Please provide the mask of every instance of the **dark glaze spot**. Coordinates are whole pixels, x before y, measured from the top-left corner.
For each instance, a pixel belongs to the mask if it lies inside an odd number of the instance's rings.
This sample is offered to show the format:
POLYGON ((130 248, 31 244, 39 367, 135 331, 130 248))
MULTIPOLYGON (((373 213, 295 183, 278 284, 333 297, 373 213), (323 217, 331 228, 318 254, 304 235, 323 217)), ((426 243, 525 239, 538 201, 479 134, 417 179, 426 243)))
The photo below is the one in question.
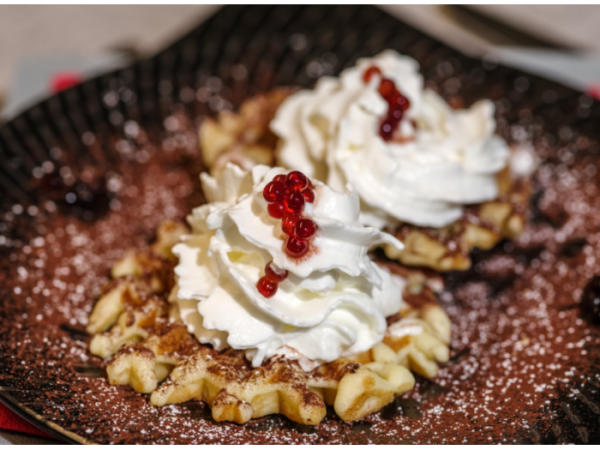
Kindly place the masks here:
POLYGON ((91 183, 79 182, 71 191, 75 196, 75 200, 72 205, 71 209, 71 213, 76 216, 81 218, 86 221, 90 221, 105 214, 108 210, 110 200, 106 186, 105 180, 99 179, 91 183))
POLYGON ((82 328, 75 327, 65 323, 63 323, 58 327, 63 331, 67 333, 73 340, 84 341, 91 336, 82 328))
POLYGON ((197 401, 192 401, 185 404, 186 407, 189 411, 188 417, 192 419, 201 419, 210 421, 214 422, 212 416, 210 407, 203 402, 197 401))
POLYGON ((105 372, 101 366, 91 365, 75 365, 71 368, 77 373, 85 377, 92 378, 99 378, 105 376, 105 372))
POLYGON ((431 380, 420 377, 418 377, 420 386, 419 391, 420 394, 423 399, 431 399, 439 396, 444 395, 451 391, 447 388, 431 380))
POLYGON ((511 289, 519 277, 516 273, 512 272, 507 274, 491 276, 487 276, 484 280, 488 286, 490 291, 490 297, 495 298, 503 292, 511 289))
POLYGON ((490 298, 496 297, 503 292, 512 288, 514 284, 519 278, 512 268, 499 271, 488 268, 482 263, 496 256, 510 256, 517 263, 528 265, 545 250, 545 246, 536 246, 528 248, 523 248, 515 249, 512 243, 508 246, 501 242, 494 249, 486 251, 475 249, 471 254, 473 263, 471 269, 464 271, 450 271, 443 274, 446 290, 451 291, 471 282, 475 279, 485 283, 489 289, 489 294, 490 298))
POLYGON ((397 398, 381 410, 381 418, 388 420, 394 420, 395 417, 402 416, 414 419, 420 419, 423 415, 421 410, 419 407, 419 402, 414 399, 397 398))
POLYGON ((566 212, 560 205, 554 204, 542 208, 540 205, 544 194, 544 192, 540 190, 536 190, 531 196, 530 203, 531 220, 533 223, 546 224, 556 229, 561 228, 566 222, 568 218, 568 214, 566 212))
POLYGON ((360 420, 352 423, 352 430, 354 433, 367 432, 372 428, 372 424, 364 420, 360 420))
POLYGON ((314 426, 297 423, 293 423, 292 428, 292 429, 301 434, 308 434, 308 435, 312 434, 316 434, 317 432, 314 426))
POLYGON ((538 258, 545 249, 545 246, 539 245, 540 246, 535 246, 523 248, 519 248, 516 250, 517 256, 517 261, 521 263, 529 265, 534 259, 538 258))
POLYGON ((61 212, 65 214, 74 216, 87 222, 90 222, 104 215, 109 209, 109 205, 111 197, 106 184, 106 179, 102 176, 97 177, 88 182, 77 180, 72 185, 67 185, 56 171, 54 171, 43 176, 37 183, 37 188, 43 196, 55 202, 61 212))
POLYGON ((462 349, 461 349, 449 358, 451 362, 456 363, 460 361, 465 357, 469 355, 471 351, 470 347, 466 347, 462 349))
POLYGON ((574 257, 580 254, 583 249, 587 243, 587 239, 582 237, 580 238, 576 238, 572 240, 565 243, 559 252, 560 256, 570 257, 574 257))
POLYGON ((580 309, 582 318, 595 325, 600 325, 600 276, 596 275, 589 281, 585 287, 581 297, 580 309))
POLYGON ((275 430, 283 425, 284 422, 280 416, 268 416, 262 419, 255 420, 253 424, 251 424, 251 430, 258 432, 267 432, 275 430))

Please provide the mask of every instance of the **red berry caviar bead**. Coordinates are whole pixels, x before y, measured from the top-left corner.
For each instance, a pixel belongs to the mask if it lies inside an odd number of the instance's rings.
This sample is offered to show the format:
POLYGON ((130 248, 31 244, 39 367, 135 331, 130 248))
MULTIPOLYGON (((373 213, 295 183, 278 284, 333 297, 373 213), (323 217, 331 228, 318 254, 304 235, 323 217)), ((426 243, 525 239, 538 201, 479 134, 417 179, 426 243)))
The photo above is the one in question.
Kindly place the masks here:
POLYGON ((404 113, 402 109, 392 109, 390 108, 389 116, 395 120, 395 121, 400 122, 402 118, 404 113))
POLYGON ((272 261, 265 266, 265 273, 267 277, 274 281, 278 283, 284 281, 288 276, 288 271, 283 269, 278 268, 272 264, 272 261))
POLYGON ((307 178, 307 180, 308 184, 306 189, 314 189, 314 185, 312 184, 311 180, 307 178))
POLYGON ((284 200, 286 192, 286 186, 282 183, 278 181, 272 181, 265 186, 263 193, 264 198, 268 202, 280 202, 284 200))
POLYGON ((292 212, 299 213, 303 211, 305 204, 305 200, 301 192, 296 191, 292 191, 283 201, 284 206, 288 212, 292 212))
POLYGON ((381 75, 381 71, 378 67, 374 66, 371 66, 364 72, 363 77, 363 82, 368 83, 374 75, 381 75))
POLYGON ((393 133, 394 129, 394 125, 397 125, 396 121, 392 118, 387 117, 381 124, 380 129, 380 136, 386 141, 387 141, 391 140, 393 133))
POLYGON ((286 235, 290 236, 294 236, 294 231, 296 223, 302 218, 299 214, 294 214, 286 213, 282 220, 282 230, 286 235))
POLYGON ((381 82, 378 90, 380 94, 384 99, 388 100, 393 94, 396 89, 394 82, 392 80, 384 78, 381 82))
MULTIPOLYGON (((410 101, 404 96, 400 92, 396 87, 395 83, 391 79, 383 78, 380 83, 378 91, 388 104, 388 111, 386 117, 383 118, 380 124, 379 136, 386 141, 392 140, 394 132, 403 118, 405 112, 410 106, 410 101)), ((367 72, 373 68, 369 68, 364 74, 363 78, 366 82, 367 72)))
POLYGON ((262 276, 258 281, 256 286, 260 294, 267 298, 271 297, 277 292, 278 288, 278 283, 266 276, 262 276))
POLYGON ((307 239, 314 235, 317 229, 317 225, 312 221, 308 219, 303 218, 297 222, 295 226, 294 231, 295 236, 301 239, 307 239))
POLYGON ((307 189, 301 192, 306 202, 311 203, 313 203, 315 198, 315 197, 314 193, 312 189, 307 189))
POLYGON ((296 237, 291 237, 287 239, 285 251, 286 250, 287 255, 291 257, 298 258, 304 256, 308 252, 309 248, 309 244, 307 241, 295 238, 296 237))
POLYGON ((302 173, 298 171, 291 171, 287 176, 286 181, 286 185, 291 189, 297 191, 302 191, 308 187, 308 180, 306 176, 302 173))
POLYGON ((406 111, 410 106, 410 102, 408 98, 399 93, 398 92, 398 96, 394 99, 396 104, 403 110, 401 111, 406 111))
POLYGON ((281 219, 286 211, 285 207, 284 207, 283 203, 279 202, 275 202, 277 203, 272 203, 268 204, 268 212, 270 216, 276 219, 281 219))
POLYGON ((281 174, 276 176, 275 176, 272 181, 277 181, 282 183, 285 184, 286 180, 286 175, 281 174))

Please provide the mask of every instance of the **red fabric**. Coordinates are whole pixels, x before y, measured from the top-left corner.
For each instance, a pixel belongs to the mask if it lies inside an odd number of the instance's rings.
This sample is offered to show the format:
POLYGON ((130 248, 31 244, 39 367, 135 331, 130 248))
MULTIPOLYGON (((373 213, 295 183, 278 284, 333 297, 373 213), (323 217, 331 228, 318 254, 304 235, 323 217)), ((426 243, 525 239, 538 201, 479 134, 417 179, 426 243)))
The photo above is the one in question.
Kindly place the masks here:
POLYGON ((15 431, 27 434, 30 434, 46 438, 55 439, 43 431, 37 428, 33 425, 13 412, 5 406, 0 403, 0 429, 11 431, 15 431))
POLYGON ((50 81, 50 87, 53 93, 57 93, 78 84, 82 81, 81 75, 77 72, 69 71, 65 71, 63 72, 59 72, 53 75, 50 81))
POLYGON ((593 85, 589 85, 587 90, 587 94, 592 97, 600 100, 600 84, 591 84, 593 85))

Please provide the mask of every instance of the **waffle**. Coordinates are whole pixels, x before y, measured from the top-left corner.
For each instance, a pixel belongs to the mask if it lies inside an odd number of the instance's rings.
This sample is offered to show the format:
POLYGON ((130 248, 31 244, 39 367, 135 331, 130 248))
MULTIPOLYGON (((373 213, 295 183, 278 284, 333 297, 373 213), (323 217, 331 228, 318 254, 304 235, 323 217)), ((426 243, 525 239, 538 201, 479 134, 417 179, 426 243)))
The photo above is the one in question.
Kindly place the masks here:
POLYGON ((213 176, 224 168, 229 161, 247 170, 257 164, 274 165, 274 150, 277 138, 270 130, 269 125, 278 107, 295 90, 281 88, 246 100, 241 106, 238 113, 227 111, 220 112, 216 120, 211 118, 204 119, 199 130, 199 141, 205 165, 209 168, 213 176))
POLYGON ((149 296, 170 291, 174 283, 173 272, 175 257, 171 252, 172 248, 182 235, 189 231, 185 225, 172 221, 166 221, 157 229, 157 240, 148 251, 141 252, 132 250, 128 251, 122 258, 113 265, 111 272, 113 280, 105 286, 102 293, 91 315, 86 329, 88 333, 93 334, 105 331, 113 325, 124 311, 143 305, 147 302, 149 296))
MULTIPOLYGON (((220 352, 199 343, 179 319, 168 319, 177 316, 168 302, 169 289, 172 285, 173 261, 168 258, 174 240, 166 241, 166 234, 159 232, 157 242, 149 251, 129 252, 113 266, 113 278, 98 301, 90 317, 89 332, 95 334, 90 345, 90 352, 107 360, 108 383, 115 385, 128 385, 139 393, 151 394, 149 403, 158 406, 200 399, 210 406, 214 420, 245 423, 254 418, 279 413, 294 421, 309 425, 318 424, 326 414, 326 406, 331 404, 342 421, 356 421, 380 409, 414 386, 415 380, 410 370, 429 377, 437 373, 438 363, 447 362, 450 333, 449 319, 438 305, 429 283, 435 286, 436 281, 388 262, 390 269, 408 279, 404 293, 408 300, 404 309, 389 319, 390 326, 383 342, 353 359, 340 358, 306 373, 297 362, 277 355, 254 369, 243 352, 230 349, 220 352), (407 330, 407 326, 421 331, 416 335, 398 337, 396 329, 407 330)), ((183 233, 185 228, 168 224, 161 227, 183 233)))
POLYGON ((447 315, 438 304, 435 292, 443 289, 443 282, 441 278, 417 269, 411 269, 391 262, 379 261, 380 265, 387 267, 390 272, 402 277, 407 283, 403 290, 403 309, 387 319, 388 327, 383 342, 375 346, 369 351, 357 356, 354 361, 373 367, 373 363, 399 364, 427 378, 432 378, 436 376, 439 368, 437 363, 446 363, 449 359, 449 348, 451 333, 451 324, 447 315))
MULTIPOLYGON (((402 252, 388 245, 385 250, 388 257, 410 266, 428 267, 438 271, 466 270, 471 267, 470 252, 476 248, 486 250, 491 248, 504 238, 513 239, 523 231, 530 193, 529 183, 527 177, 515 177, 508 167, 497 175, 499 197, 495 200, 468 207, 461 218, 451 224, 441 228, 421 227, 406 223, 401 224, 396 230, 388 230, 406 244, 402 252)), ((200 145, 205 162, 212 172, 219 172, 229 161, 248 170, 255 164, 273 165, 276 160, 277 139, 267 126, 274 117, 278 107, 293 90, 287 89, 278 89, 268 93, 252 98, 243 103, 238 114, 228 111, 220 114, 218 120, 206 119, 200 127, 200 145)))
POLYGON ((468 270, 471 266, 470 252, 476 248, 487 250, 493 248, 502 238, 513 239, 523 232, 530 194, 529 180, 524 177, 512 177, 509 167, 497 174, 499 197, 495 200, 467 207, 462 217, 451 224, 442 228, 420 227, 408 224, 401 224, 394 234, 406 245, 402 252, 388 245, 383 249, 389 258, 397 260, 406 265, 428 267, 438 271, 468 270))

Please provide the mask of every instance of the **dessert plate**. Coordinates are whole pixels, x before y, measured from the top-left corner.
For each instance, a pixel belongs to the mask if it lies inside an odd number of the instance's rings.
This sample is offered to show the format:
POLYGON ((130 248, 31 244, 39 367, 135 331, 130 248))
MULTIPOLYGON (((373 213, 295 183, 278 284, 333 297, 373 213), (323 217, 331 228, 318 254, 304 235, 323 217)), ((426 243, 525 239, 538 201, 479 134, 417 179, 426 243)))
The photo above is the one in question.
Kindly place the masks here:
POLYGON ((155 57, 91 80, 47 99, 0 127, 0 331, 0 400, 23 417, 67 443, 600 443, 600 329, 580 317, 579 302, 585 283, 595 274, 600 234, 598 178, 600 105, 585 95, 544 79, 483 61, 468 58, 372 6, 228 6, 155 57), (435 380, 418 379, 414 391, 356 424, 340 422, 331 412, 318 427, 301 426, 274 415, 242 425, 213 422, 209 409, 197 401, 157 408, 126 386, 108 386, 102 361, 86 352, 90 338, 83 329, 111 265, 128 247, 145 247, 162 219, 183 216, 203 199, 196 179, 202 169, 195 132, 202 117, 238 105, 249 96, 283 85, 310 87, 320 75, 337 74, 360 57, 375 55, 389 47, 418 60, 428 85, 457 107, 488 97, 496 103, 498 132, 513 145, 534 147, 540 165, 534 178, 528 228, 520 239, 474 255, 474 267, 467 272, 446 274, 441 301, 454 323, 451 359, 435 380))

